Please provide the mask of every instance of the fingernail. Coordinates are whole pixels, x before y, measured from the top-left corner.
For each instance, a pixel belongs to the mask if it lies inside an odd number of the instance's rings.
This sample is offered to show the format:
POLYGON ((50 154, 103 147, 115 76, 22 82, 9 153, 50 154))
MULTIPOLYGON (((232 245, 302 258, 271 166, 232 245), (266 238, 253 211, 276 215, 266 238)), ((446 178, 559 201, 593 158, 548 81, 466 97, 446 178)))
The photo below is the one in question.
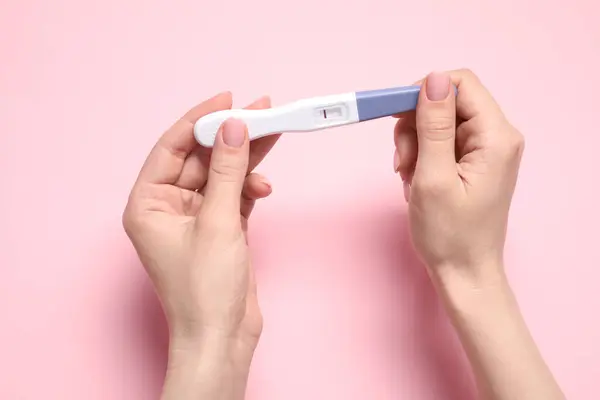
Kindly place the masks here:
POLYGON ((450 88, 450 78, 448 74, 441 72, 433 72, 427 77, 426 84, 426 95, 429 100, 434 101, 440 101, 446 99, 448 96, 450 88))
POLYGON ((267 186, 269 190, 272 190, 272 186, 270 182, 267 178, 263 177, 260 178, 261 183, 262 183, 266 186, 267 186))
POLYGON ((408 204, 409 201, 410 195, 410 185, 408 182, 404 181, 403 184, 403 191, 405 200, 408 204))
POLYGON ((224 123, 223 128, 223 141, 226 145, 237 148, 241 147, 244 144, 246 135, 246 126, 242 121, 234 119, 229 119, 224 123))
POLYGON ((394 153, 394 161, 393 159, 394 165, 394 172, 397 174, 400 163, 400 159, 399 154, 397 150, 395 150, 394 153))

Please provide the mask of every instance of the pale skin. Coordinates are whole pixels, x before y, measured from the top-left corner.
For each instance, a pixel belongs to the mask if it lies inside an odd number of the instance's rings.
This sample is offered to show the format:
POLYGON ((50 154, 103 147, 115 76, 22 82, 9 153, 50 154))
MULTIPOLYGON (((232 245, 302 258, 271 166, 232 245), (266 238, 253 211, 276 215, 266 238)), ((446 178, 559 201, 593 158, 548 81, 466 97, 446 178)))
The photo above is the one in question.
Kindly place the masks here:
MULTIPOLYGON (((509 211, 524 147, 523 136, 506 119, 497 103, 475 75, 467 70, 428 74, 420 83, 423 87, 416 112, 399 115, 394 132, 394 168, 403 182, 412 241, 458 333, 475 375, 482 400, 557 400, 565 398, 532 339, 505 275, 503 254, 509 211), (458 97, 452 89, 452 84, 458 88, 458 97)), ((212 150, 201 148, 194 141, 192 130, 194 121, 207 113, 232 107, 231 93, 222 93, 193 108, 164 134, 150 153, 133 188, 123 216, 124 227, 151 279, 164 308, 170 331, 169 361, 162 396, 162 400, 240 400, 244 398, 250 364, 262 331, 262 321, 247 241, 247 224, 255 202, 271 194, 271 187, 264 177, 252 172, 277 141, 278 135, 249 142, 244 124, 231 119, 223 125, 212 150)), ((265 108, 270 106, 269 98, 261 98, 248 107, 265 108)))

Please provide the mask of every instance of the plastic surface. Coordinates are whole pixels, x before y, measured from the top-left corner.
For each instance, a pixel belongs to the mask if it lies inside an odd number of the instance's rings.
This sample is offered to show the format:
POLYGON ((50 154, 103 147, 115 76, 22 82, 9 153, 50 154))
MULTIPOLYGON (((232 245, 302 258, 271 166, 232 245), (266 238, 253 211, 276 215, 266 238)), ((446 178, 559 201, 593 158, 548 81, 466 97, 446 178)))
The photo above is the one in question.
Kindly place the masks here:
POLYGON ((304 99, 283 106, 267 109, 255 110, 237 109, 220 111, 204 116, 197 121, 194 127, 194 135, 199 144, 212 148, 219 128, 227 119, 234 118, 243 120, 247 124, 250 140, 282 132, 294 132, 311 131, 323 129, 360 122, 393 115, 415 109, 418 101, 420 86, 399 87, 304 99))
POLYGON ((268 109, 256 110, 237 109, 220 111, 204 116, 197 121, 194 127, 194 135, 198 143, 206 147, 212 147, 218 130, 224 121, 230 118, 242 119, 247 125, 250 140, 282 132, 291 132, 312 131, 359 122, 355 92, 344 94, 304 99, 282 106, 268 109))
POLYGON ((356 95, 357 106, 359 113, 359 119, 361 122, 412 110, 416 108, 420 90, 420 86, 408 86, 406 87, 399 87, 383 89, 357 92, 356 95))

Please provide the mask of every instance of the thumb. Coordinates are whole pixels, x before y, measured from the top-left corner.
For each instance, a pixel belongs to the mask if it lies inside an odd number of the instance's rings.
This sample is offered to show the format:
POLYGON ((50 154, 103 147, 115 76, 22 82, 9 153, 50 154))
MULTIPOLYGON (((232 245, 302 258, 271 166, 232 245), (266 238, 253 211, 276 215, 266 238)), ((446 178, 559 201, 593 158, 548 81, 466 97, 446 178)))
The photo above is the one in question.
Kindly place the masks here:
POLYGON ((224 122, 217 135, 211 157, 203 209, 211 215, 217 214, 221 218, 227 218, 233 215, 239 221, 240 205, 240 199, 249 163, 249 144, 246 125, 240 120, 231 119, 224 122))
POLYGON ((456 170, 455 140, 456 132, 456 117, 455 94, 449 75, 445 73, 432 73, 425 80, 424 87, 420 92, 416 113, 416 123, 418 142, 418 158, 416 168, 420 175, 433 175, 437 177, 456 170))

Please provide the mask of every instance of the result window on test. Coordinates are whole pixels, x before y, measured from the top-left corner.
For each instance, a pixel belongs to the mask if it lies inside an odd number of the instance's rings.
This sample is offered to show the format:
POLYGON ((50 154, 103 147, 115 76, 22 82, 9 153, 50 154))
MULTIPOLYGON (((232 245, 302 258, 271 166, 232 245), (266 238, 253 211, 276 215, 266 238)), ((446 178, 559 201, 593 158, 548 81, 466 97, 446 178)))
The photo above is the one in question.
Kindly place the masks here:
POLYGON ((341 105, 332 105, 334 106, 325 107, 318 110, 318 114, 319 118, 324 122, 332 120, 338 120, 346 118, 345 113, 345 108, 341 105))

